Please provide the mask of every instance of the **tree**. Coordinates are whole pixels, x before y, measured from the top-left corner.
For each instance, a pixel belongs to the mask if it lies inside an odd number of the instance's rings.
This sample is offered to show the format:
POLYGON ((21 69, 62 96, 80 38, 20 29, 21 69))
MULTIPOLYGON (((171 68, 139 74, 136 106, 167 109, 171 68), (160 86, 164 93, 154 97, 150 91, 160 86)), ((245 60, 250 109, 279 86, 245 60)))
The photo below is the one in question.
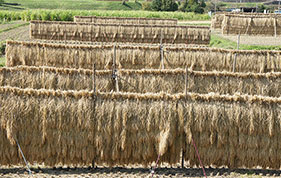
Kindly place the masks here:
POLYGON ((205 0, 185 0, 181 5, 179 8, 179 9, 184 12, 188 12, 203 13, 204 11, 204 7, 205 9, 206 5, 204 1, 205 0))
POLYGON ((0 5, 4 3, 4 0, 0 0, 0 5))
POLYGON ((151 10, 157 11, 161 11, 162 4, 162 0, 153 0, 152 3, 151 8, 153 9, 151 10))
POLYGON ((178 10, 178 4, 174 1, 176 0, 153 0, 152 3, 151 8, 153 9, 151 10, 160 11, 174 11, 178 10))

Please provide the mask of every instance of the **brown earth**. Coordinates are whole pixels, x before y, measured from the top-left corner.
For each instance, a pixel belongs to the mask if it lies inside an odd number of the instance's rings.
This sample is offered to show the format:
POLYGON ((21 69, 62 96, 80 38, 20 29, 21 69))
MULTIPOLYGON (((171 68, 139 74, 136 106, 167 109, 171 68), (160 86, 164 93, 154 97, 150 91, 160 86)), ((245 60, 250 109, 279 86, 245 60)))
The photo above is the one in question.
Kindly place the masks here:
MULTIPOLYGON (((41 168, 37 167, 35 168, 31 168, 32 172, 30 176, 24 167, 0 167, 0 177, 45 177, 49 178, 54 177, 64 177, 62 178, 71 177, 98 177, 103 178, 107 177, 124 178, 124 177, 131 178, 135 178, 139 177, 144 178, 150 177, 161 178, 175 177, 184 178, 182 177, 190 178, 205 177, 201 168, 185 168, 183 169, 178 167, 176 168, 166 167, 156 168, 153 175, 152 174, 151 169, 139 167, 135 168, 113 167, 115 168, 99 167, 94 169, 91 167, 81 167, 79 168, 73 167, 41 168)), ((281 177, 281 170, 273 170, 251 169, 236 169, 232 170, 227 168, 205 168, 207 177, 214 178, 222 178, 220 177, 229 178, 236 178, 240 177, 247 178, 266 178, 281 177)))

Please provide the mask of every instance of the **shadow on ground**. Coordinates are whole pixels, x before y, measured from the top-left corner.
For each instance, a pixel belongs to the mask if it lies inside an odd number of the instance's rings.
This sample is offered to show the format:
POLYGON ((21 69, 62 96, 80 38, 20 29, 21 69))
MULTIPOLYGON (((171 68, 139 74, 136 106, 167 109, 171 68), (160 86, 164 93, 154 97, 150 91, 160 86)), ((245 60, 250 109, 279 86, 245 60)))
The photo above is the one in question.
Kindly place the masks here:
POLYGON ((24 8, 20 7, 18 7, 22 5, 18 3, 2 3, 0 6, 6 7, 7 8, 20 10, 24 10, 24 8))
MULTIPOLYGON (((95 167, 97 168, 87 167, 79 168, 73 167, 61 168, 63 167, 47 168, 43 168, 37 167, 39 168, 32 168, 31 170, 36 176, 36 173, 42 173, 52 175, 60 175, 64 174, 73 175, 92 173, 93 174, 97 173, 98 174, 105 174, 116 173, 129 175, 144 174, 149 174, 151 171, 151 169, 145 168, 131 168, 115 167, 111 168, 103 167, 95 167)), ((249 175, 270 176, 281 176, 281 170, 275 170, 253 169, 239 169, 217 168, 205 168, 207 176, 227 176, 234 173, 239 174, 249 175)), ((193 177, 204 176, 201 168, 156 168, 154 175, 177 176, 182 176, 193 177)), ((7 174, 27 174, 27 170, 23 168, 5 168, 0 170, 0 174, 4 175, 7 174)))

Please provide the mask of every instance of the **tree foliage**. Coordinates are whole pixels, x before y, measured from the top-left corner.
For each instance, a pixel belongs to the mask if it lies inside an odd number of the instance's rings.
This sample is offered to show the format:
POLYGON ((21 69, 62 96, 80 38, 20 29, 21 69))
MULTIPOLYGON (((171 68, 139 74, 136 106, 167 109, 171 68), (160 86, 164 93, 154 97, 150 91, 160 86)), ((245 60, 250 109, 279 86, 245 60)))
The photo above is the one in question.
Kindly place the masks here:
POLYGON ((200 14, 204 13, 204 9, 206 6, 205 1, 203 0, 184 0, 181 4, 179 8, 179 10, 183 11, 184 12, 189 12, 202 13, 200 14))
POLYGON ((174 1, 176 0, 153 0, 152 3, 151 8, 153 9, 151 10, 160 11, 174 11, 178 10, 178 4, 174 1))

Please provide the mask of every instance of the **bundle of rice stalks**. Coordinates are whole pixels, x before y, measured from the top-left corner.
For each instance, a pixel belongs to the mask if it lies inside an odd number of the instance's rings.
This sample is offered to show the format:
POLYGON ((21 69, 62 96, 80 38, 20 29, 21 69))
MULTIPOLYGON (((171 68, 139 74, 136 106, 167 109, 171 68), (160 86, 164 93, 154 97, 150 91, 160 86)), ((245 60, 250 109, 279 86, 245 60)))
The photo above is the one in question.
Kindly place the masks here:
POLYGON ((153 93, 163 92, 172 93, 180 93, 185 92, 185 86, 188 92, 203 93, 208 93, 213 92, 223 94, 233 94, 238 93, 254 95, 260 95, 277 97, 281 97, 281 85, 279 84, 281 81, 281 73, 243 73, 221 72, 216 71, 208 72, 192 71, 188 70, 186 75, 185 69, 160 70, 146 69, 141 70, 119 70, 118 73, 122 80, 120 78, 119 83, 120 91, 126 92, 153 93), (187 77, 187 85, 184 83, 187 77))
POLYGON ((281 35, 281 25, 280 20, 281 22, 281 16, 279 15, 274 16, 262 15, 249 16, 249 15, 233 15, 226 14, 228 15, 224 15, 224 19, 222 23, 222 30, 223 34, 237 34, 258 35, 268 35, 270 36, 281 35))
POLYGON ((8 67, 0 68, 0 86, 10 86, 22 88, 65 90, 94 90, 93 86, 94 80, 96 83, 96 91, 108 92, 117 90, 115 82, 118 82, 118 90, 122 92, 153 93, 167 92, 172 94, 185 92, 185 86, 188 92, 207 93, 213 92, 223 94, 231 94, 240 93, 244 94, 280 97, 281 95, 281 73, 242 73, 220 72, 212 71, 214 72, 186 71, 183 69, 167 69, 163 70, 155 69, 129 70, 123 69, 117 71, 118 80, 114 81, 111 70, 97 70, 94 77, 94 70, 45 67, 37 67, 19 66, 17 67, 8 67), (187 84, 184 83, 187 77, 187 84))
POLYGON ((164 53, 165 57, 164 64, 165 68, 176 68, 185 66, 194 70, 201 71, 209 71, 213 70, 220 71, 232 71, 234 66, 236 72, 258 72, 281 71, 281 51, 276 51, 262 50, 258 51, 254 50, 229 50, 225 49, 205 48, 180 48, 166 47, 164 53), (235 62, 235 55, 237 56, 235 62))
POLYGON ((221 29, 223 18, 224 20, 224 13, 217 13, 212 17, 211 24, 211 28, 216 29, 221 29))
POLYGON ((60 40, 88 41, 107 42, 122 42, 145 43, 160 43, 161 40, 163 43, 182 44, 209 44, 210 40, 210 32, 209 27, 199 26, 182 26, 150 25, 143 25, 121 24, 104 24, 88 23, 62 22, 40 21, 30 21, 30 34, 32 39, 60 40))
MULTIPOLYGON (((7 137, 10 142, 3 147, 0 152, 6 151, 5 156, 10 162, 7 164, 18 164, 22 161, 18 153, 13 151, 16 147, 15 141, 17 138, 26 157, 30 163, 43 163, 50 166, 59 164, 74 165, 89 165, 94 159, 97 164, 120 165, 134 163, 138 163, 146 165, 156 160, 160 153, 163 157, 162 162, 176 163, 179 158, 180 151, 177 128, 178 124, 176 120, 177 116, 174 112, 176 104, 168 104, 164 101, 158 100, 148 99, 144 96, 139 99, 133 94, 98 93, 94 100, 93 93, 85 91, 63 91, 23 89, 8 87, 0 87, 0 99, 1 107, 4 102, 10 100, 0 109, 1 117, 1 126, 6 132, 7 137), (162 117, 154 117, 158 115, 162 117)), ((0 159, 1 164, 7 163, 0 159)))
MULTIPOLYGON (((162 63, 161 59, 160 46, 136 45, 122 44, 118 45, 106 44, 94 45, 72 44, 58 44, 39 42, 26 42, 8 41, 6 51, 6 62, 7 66, 25 65, 32 66, 48 66, 74 68, 81 68, 92 69, 93 64, 96 64, 96 69, 111 69, 115 58, 116 68, 133 69, 152 68, 157 69, 162 68, 162 63), (116 52, 114 56, 114 51, 116 52)), ((214 70, 221 71, 233 71, 233 63, 237 63, 234 70, 238 72, 276 72, 281 71, 281 51, 273 51, 263 50, 259 51, 251 50, 234 50, 220 49, 201 47, 177 46, 163 46, 164 55, 163 60, 164 68, 169 69, 188 67, 194 70, 201 71, 210 71, 214 70), (235 58, 235 54, 237 54, 236 62, 234 60, 235 58)))
MULTIPOLYGON (((6 144, 0 151, 2 156, 5 149, 5 158, 9 160, 9 164, 17 164, 22 161, 16 151, 15 138, 19 141, 27 159, 32 163, 44 163, 51 166, 59 164, 82 165, 90 164, 93 158, 99 164, 118 165, 134 163, 138 163, 146 165, 156 160, 160 153, 160 162, 176 163, 179 159, 180 151, 183 147, 186 151, 185 158, 192 165, 199 164, 194 150, 191 145, 191 137, 195 140, 203 162, 204 166, 212 165, 219 166, 227 165, 232 168, 244 166, 248 168, 259 166, 280 169, 280 154, 279 141, 281 110, 281 98, 244 95, 236 95, 200 94, 192 93, 171 95, 163 93, 158 94, 116 93, 105 93, 97 92, 94 99, 92 92, 84 91, 65 91, 43 90, 23 89, 8 87, 0 87, 0 101, 1 127, 4 131, 11 144, 6 144)), ((1 164, 7 163, 0 158, 1 164)))
POLYGON ((152 18, 137 18, 125 17, 127 18, 121 17, 108 17, 90 16, 75 16, 74 18, 74 22, 81 22, 94 23, 101 24, 105 23, 112 24, 137 24, 156 25, 177 25, 177 19, 170 19, 152 18))
MULTIPOLYGON (((273 18, 277 17, 277 22, 279 17, 281 16, 278 14, 271 14, 255 13, 234 13, 216 12, 216 14, 212 17, 212 21, 211 26, 213 29, 221 29, 222 27, 223 21, 225 17, 225 16, 232 15, 230 16, 249 18, 273 18)), ((258 30, 260 29, 255 29, 258 30)))
POLYGON ((0 86, 10 86, 22 88, 44 89, 63 90, 94 90, 93 84, 95 83, 96 90, 105 92, 109 92, 115 89, 112 80, 112 71, 108 70, 104 70, 96 71, 94 77, 93 70, 79 69, 62 68, 46 67, 18 66, 16 67, 6 67, 0 68, 0 86))

